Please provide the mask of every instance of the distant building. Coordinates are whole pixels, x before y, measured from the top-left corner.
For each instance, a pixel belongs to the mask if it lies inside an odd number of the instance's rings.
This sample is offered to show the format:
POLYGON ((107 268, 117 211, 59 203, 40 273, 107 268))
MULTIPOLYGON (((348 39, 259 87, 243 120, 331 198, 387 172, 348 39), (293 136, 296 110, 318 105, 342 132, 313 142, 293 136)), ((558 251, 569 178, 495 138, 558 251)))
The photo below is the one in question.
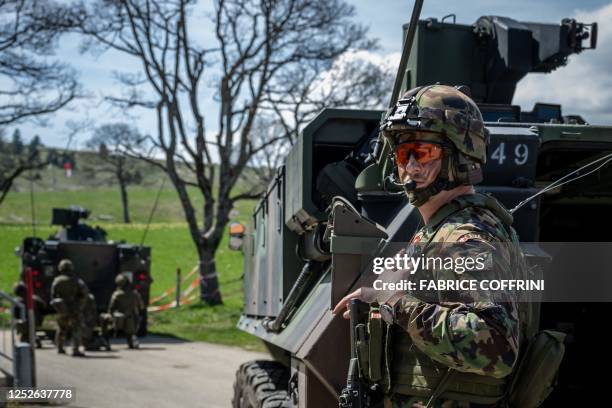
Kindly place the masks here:
POLYGON ((64 167, 66 177, 70 178, 72 175, 72 168, 73 170, 72 164, 70 161, 66 161, 63 166, 63 169, 64 167))

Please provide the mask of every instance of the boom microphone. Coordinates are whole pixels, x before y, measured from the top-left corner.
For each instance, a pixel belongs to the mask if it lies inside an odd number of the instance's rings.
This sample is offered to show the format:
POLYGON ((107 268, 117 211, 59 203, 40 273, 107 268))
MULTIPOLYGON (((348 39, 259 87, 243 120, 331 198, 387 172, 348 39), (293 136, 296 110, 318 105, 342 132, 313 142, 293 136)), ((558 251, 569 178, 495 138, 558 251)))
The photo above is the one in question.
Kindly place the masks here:
POLYGON ((407 191, 412 191, 416 190, 417 186, 417 184, 415 181, 411 180, 403 185, 404 189, 407 191))

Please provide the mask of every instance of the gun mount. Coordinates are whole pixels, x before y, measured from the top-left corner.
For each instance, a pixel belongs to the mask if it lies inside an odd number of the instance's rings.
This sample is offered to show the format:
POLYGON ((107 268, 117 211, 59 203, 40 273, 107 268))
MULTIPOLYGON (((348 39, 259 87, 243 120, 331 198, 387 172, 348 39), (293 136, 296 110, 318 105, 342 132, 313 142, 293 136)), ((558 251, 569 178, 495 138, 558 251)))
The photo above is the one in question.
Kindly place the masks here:
MULTIPOLYGON (((597 42, 597 23, 585 24, 572 19, 565 19, 559 24, 552 24, 521 22, 506 17, 492 16, 482 16, 472 25, 466 25, 441 22, 432 18, 419 22, 406 70, 403 74, 402 91, 419 86, 435 83, 467 85, 471 90, 472 98, 477 102, 483 104, 511 104, 517 83, 529 73, 548 73, 567 64, 570 55, 579 53, 586 49, 595 49, 597 42)), ((408 31, 408 26, 404 25, 404 33, 408 31)))
POLYGON ((52 211, 52 225, 57 225, 62 227, 58 232, 49 238, 61 241, 79 241, 102 242, 106 242, 107 238, 107 234, 105 230, 97 226, 92 227, 81 221, 89 217, 91 211, 78 206, 72 206, 68 209, 60 208, 54 208, 52 211))

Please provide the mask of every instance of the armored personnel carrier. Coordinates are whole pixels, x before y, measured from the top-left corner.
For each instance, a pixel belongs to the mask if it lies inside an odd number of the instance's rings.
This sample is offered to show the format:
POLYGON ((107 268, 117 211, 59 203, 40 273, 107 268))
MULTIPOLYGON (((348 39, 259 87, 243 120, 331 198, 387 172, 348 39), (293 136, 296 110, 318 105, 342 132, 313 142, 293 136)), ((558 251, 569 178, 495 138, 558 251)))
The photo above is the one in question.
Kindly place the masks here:
MULTIPOLYGON (((340 392, 345 385, 350 355, 349 323, 340 316, 333 316, 330 310, 344 295, 355 289, 366 264, 363 255, 392 242, 407 242, 416 230, 421 218, 415 208, 409 205, 402 191, 389 182, 391 167, 388 147, 378 133, 382 111, 328 109, 321 112, 302 132, 255 211, 242 248, 245 255, 244 309, 237 327, 263 340, 273 360, 245 362, 237 371, 233 407, 337 407, 340 392)), ((413 40, 406 44, 394 92, 395 96, 410 88, 429 84, 466 85, 483 113, 491 138, 483 181, 476 190, 492 194, 509 209, 537 193, 540 189, 583 165, 612 151, 612 127, 590 125, 578 114, 565 114, 559 104, 537 103, 529 112, 512 103, 517 83, 528 73, 548 73, 567 64, 569 56, 597 46, 597 26, 568 19, 552 24, 519 22, 507 17, 483 16, 470 26, 432 19, 415 22, 413 40)), ((514 212, 514 225, 523 243, 539 242, 606 241, 607 232, 597 226, 608 217, 612 194, 611 171, 604 167, 592 175, 542 194, 514 212)), ((605 384, 592 368, 608 348, 605 337, 594 332, 607 319, 610 303, 542 303, 539 314, 540 327, 566 332, 566 351, 555 390, 545 402, 551 406, 588 406, 605 384)), ((571 251, 559 251, 552 257, 535 244, 523 249, 532 264, 546 265, 547 279, 554 281, 555 266, 571 261, 571 251)), ((409 25, 404 26, 404 38, 409 38, 409 25)), ((570 93, 579 84, 567 84, 570 93)))
MULTIPOLYGON (((66 258, 72 261, 77 275, 84 280, 96 300, 98 312, 107 311, 111 295, 115 288, 115 276, 123 272, 130 272, 133 285, 147 305, 152 281, 150 274, 151 247, 108 241, 106 231, 99 227, 92 227, 83 222, 89 215, 89 211, 75 206, 67 209, 56 208, 52 210, 52 224, 60 227, 58 231, 46 240, 36 237, 26 237, 16 253, 21 258, 21 272, 22 280, 28 267, 32 272, 34 293, 42 298, 49 306, 51 285, 58 272, 57 268, 60 260, 66 258)), ((147 330, 147 314, 146 309, 142 313, 139 334, 144 335, 147 330)), ((48 313, 56 313, 50 306, 44 311, 48 313)))

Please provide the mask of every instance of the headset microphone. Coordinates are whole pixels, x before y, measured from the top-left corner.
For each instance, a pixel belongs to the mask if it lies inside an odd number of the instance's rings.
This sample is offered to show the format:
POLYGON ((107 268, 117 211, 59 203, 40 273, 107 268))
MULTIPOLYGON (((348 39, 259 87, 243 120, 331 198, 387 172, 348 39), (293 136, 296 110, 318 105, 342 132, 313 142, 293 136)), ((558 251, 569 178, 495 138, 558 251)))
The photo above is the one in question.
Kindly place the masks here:
POLYGON ((416 190, 417 186, 417 182, 412 180, 409 181, 405 183, 400 182, 397 178, 395 172, 392 172, 387 178, 388 181, 398 187, 401 187, 407 192, 416 190))
POLYGON ((412 191, 416 190, 417 186, 417 184, 415 181, 411 180, 403 185, 404 189, 407 191, 412 191))

